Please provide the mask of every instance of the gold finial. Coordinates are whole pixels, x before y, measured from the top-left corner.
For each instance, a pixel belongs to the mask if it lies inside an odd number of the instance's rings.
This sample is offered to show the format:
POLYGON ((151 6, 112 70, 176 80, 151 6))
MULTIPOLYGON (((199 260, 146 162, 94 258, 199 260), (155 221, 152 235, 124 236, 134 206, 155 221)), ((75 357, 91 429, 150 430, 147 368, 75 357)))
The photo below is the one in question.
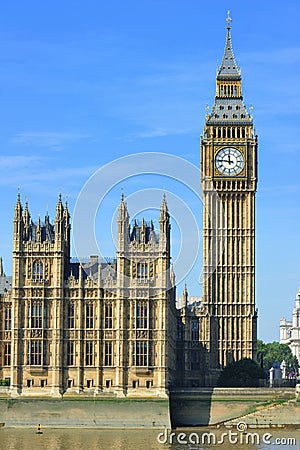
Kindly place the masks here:
POLYGON ((230 16, 230 10, 228 10, 227 13, 227 18, 226 20, 228 25, 227 26, 228 31, 231 27, 231 24, 232 20, 230 16))

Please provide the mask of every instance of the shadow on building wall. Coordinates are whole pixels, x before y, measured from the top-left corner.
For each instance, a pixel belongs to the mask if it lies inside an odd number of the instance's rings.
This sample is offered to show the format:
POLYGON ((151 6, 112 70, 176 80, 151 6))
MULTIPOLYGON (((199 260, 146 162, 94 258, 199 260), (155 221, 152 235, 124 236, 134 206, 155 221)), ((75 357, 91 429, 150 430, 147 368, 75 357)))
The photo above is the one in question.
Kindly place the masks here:
POLYGON ((209 424, 211 415, 211 405, 213 392, 213 388, 197 389, 193 390, 189 388, 188 391, 184 389, 175 389, 170 392, 170 406, 171 424, 172 428, 183 427, 206 426, 209 424))

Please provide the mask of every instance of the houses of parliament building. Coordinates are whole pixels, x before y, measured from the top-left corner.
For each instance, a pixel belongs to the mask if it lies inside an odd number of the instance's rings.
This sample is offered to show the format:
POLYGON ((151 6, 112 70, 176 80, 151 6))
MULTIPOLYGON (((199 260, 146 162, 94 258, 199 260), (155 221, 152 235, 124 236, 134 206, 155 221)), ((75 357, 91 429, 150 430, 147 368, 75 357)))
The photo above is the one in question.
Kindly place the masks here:
POLYGON ((6 379, 12 396, 45 394, 56 396, 84 393, 118 396, 165 397, 174 386, 213 386, 221 369, 229 363, 246 357, 256 359, 255 259, 255 197, 257 178, 257 142, 252 119, 243 102, 241 73, 235 62, 231 40, 231 20, 228 15, 225 49, 222 62, 217 72, 214 104, 206 117, 201 143, 201 181, 204 205, 203 218, 203 249, 204 281, 201 301, 191 302, 185 285, 180 308, 176 308, 176 281, 171 265, 171 241, 170 216, 165 195, 160 206, 159 228, 155 229, 152 222, 130 222, 126 201, 122 194, 118 212, 118 237, 116 258, 104 261, 93 255, 83 263, 70 258, 71 225, 68 207, 59 197, 53 223, 47 214, 44 220, 32 221, 27 202, 23 205, 19 193, 15 207, 13 225, 13 258, 11 283, 5 288, 4 273, 0 272, 0 379, 6 379))

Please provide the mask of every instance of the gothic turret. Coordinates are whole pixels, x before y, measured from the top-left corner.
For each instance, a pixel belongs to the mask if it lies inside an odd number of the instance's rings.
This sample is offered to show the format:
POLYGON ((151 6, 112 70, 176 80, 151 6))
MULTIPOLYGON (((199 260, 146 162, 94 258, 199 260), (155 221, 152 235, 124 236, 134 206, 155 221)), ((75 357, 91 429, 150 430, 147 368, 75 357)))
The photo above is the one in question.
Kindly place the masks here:
POLYGON ((20 247, 21 242, 23 237, 23 230, 24 226, 22 214, 23 212, 22 204, 21 203, 20 192, 18 192, 17 201, 15 206, 14 221, 14 233, 13 231, 14 250, 18 250, 20 247))
POLYGON ((183 305, 186 310, 188 303, 188 293, 186 281, 184 285, 183 296, 183 305))
POLYGON ((17 201, 15 207, 15 212, 14 219, 17 220, 21 220, 22 218, 22 212, 23 210, 21 202, 20 193, 21 192, 18 192, 17 201))
POLYGON ((118 210, 119 214, 118 215, 118 250, 121 251, 125 251, 128 243, 129 241, 129 216, 126 203, 124 194, 122 192, 121 201, 118 210))
POLYGON ((56 206, 56 210, 55 227, 55 231, 56 241, 58 238, 58 240, 62 239, 63 227, 63 216, 64 210, 61 198, 61 194, 59 194, 58 202, 56 206))
POLYGON ((25 240, 27 240, 29 239, 30 225, 30 221, 31 217, 29 212, 28 203, 26 200, 24 214, 23 213, 24 228, 24 236, 25 240))
POLYGON ((170 252, 170 217, 166 200, 166 196, 164 193, 163 198, 163 200, 160 209, 160 216, 159 220, 160 228, 160 244, 161 250, 167 251, 168 255, 170 252))
POLYGON ((42 237, 42 233, 41 224, 40 216, 38 216, 38 221, 36 229, 36 242, 41 242, 42 237))

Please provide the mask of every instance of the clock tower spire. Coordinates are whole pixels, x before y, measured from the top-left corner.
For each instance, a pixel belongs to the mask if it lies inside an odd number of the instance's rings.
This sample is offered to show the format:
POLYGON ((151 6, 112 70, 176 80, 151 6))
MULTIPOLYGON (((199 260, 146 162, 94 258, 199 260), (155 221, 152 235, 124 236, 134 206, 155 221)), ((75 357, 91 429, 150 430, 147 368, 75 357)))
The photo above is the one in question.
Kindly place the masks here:
POLYGON ((201 136, 201 180, 204 204, 203 221, 204 276, 203 285, 203 310, 202 343, 208 354, 210 377, 217 376, 218 371, 234 360, 256 357, 256 324, 257 316, 255 306, 255 197, 257 179, 257 136, 255 136, 252 116, 247 110, 243 101, 241 72, 236 63, 232 47, 231 34, 231 17, 228 11, 226 41, 222 62, 217 71, 215 100, 211 110, 206 117, 203 136, 201 136))

